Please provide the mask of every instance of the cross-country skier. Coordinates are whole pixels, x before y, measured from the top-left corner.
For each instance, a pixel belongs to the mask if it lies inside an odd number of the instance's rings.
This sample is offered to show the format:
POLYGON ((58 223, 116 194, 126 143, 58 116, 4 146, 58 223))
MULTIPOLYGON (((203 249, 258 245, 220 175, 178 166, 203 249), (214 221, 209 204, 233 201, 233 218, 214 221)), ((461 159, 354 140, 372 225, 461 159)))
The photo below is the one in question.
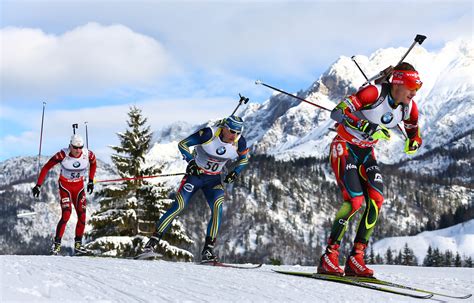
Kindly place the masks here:
POLYGON ((409 154, 416 152, 422 143, 418 126, 418 111, 417 106, 413 99, 422 85, 417 71, 408 63, 402 62, 393 69, 391 83, 363 86, 359 91, 340 102, 331 113, 331 118, 337 122, 337 134, 331 143, 330 152, 330 162, 343 196, 344 202, 336 215, 328 241, 328 245, 325 252, 322 256, 318 268, 318 273, 354 276, 373 276, 373 271, 367 267, 364 261, 364 253, 378 218, 383 201, 383 180, 375 156, 373 146, 381 139, 386 139, 389 135, 387 128, 395 128, 402 120, 408 137, 405 144, 405 152, 409 154), (361 207, 365 199, 366 208, 359 225, 352 250, 346 262, 344 271, 338 266, 339 246, 350 220, 361 207))
POLYGON ((82 245, 82 239, 84 232, 86 217, 86 197, 84 189, 84 181, 87 169, 89 167, 89 172, 87 188, 89 194, 92 194, 94 187, 93 181, 96 169, 96 158, 93 152, 84 148, 84 141, 80 135, 75 134, 71 137, 69 147, 63 149, 55 154, 42 168, 36 184, 32 190, 34 197, 39 197, 40 189, 49 170, 60 162, 61 168, 59 179, 59 189, 60 203, 62 211, 62 216, 57 226, 54 241, 51 250, 51 254, 58 255, 61 248, 61 240, 72 211, 73 204, 78 218, 75 231, 75 240, 74 249, 76 254, 83 254, 87 252, 82 245))
POLYGON ((204 247, 202 251, 202 262, 217 261, 217 257, 213 250, 221 221, 222 211, 222 205, 224 201, 224 190, 221 178, 225 164, 230 160, 237 159, 236 167, 224 177, 224 183, 232 183, 248 163, 249 153, 245 139, 242 135, 244 124, 240 117, 233 115, 224 119, 219 126, 203 128, 178 143, 178 147, 184 158, 188 163, 186 170, 186 175, 182 180, 174 202, 171 207, 159 220, 156 225, 156 231, 145 246, 143 255, 154 252, 163 235, 170 226, 173 219, 183 211, 194 194, 201 189, 205 196, 211 211, 211 217, 208 224, 204 247), (195 146, 193 154, 189 151, 191 146, 195 146))

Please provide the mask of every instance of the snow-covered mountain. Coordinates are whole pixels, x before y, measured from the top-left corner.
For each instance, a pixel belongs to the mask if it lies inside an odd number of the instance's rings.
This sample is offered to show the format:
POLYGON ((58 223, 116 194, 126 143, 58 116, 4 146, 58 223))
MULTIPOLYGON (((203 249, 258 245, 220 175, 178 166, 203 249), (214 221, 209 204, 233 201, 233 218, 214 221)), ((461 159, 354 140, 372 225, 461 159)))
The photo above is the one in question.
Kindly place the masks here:
MULTIPOLYGON (((451 148, 454 142, 461 142, 471 148, 474 125, 472 121, 474 117, 474 82, 472 76, 474 68, 474 46, 472 41, 457 40, 448 43, 439 51, 430 52, 417 45, 405 60, 411 62, 419 72, 424 83, 422 87, 415 98, 420 111, 420 123, 424 145, 417 156, 427 153, 437 148, 451 148)), ((335 134, 328 129, 334 124, 329 117, 329 112, 281 94, 274 94, 262 104, 250 103, 239 112, 246 122, 247 127, 244 133, 254 153, 272 155, 280 159, 288 160, 297 157, 327 157, 330 143, 335 134)), ((354 92, 365 80, 349 57, 341 56, 309 87, 298 92, 298 96, 331 109, 346 95, 354 92)), ((405 52, 406 48, 379 49, 368 57, 360 55, 355 58, 367 75, 372 75, 388 66, 396 63, 405 52)), ((377 150, 378 159, 383 163, 395 163, 408 158, 402 151, 404 142, 398 130, 392 130, 395 134, 391 141, 378 143, 377 150)), ((177 127, 178 123, 161 132, 157 144, 175 142, 184 135, 198 128, 197 124, 177 127)), ((154 157, 165 156, 162 152, 154 157)), ((450 160, 445 157, 445 165, 450 160)))
POLYGON ((437 248, 442 252, 448 250, 455 254, 457 252, 462 256, 474 258, 474 219, 448 228, 431 231, 426 231, 414 236, 396 237, 388 237, 374 243, 373 248, 375 254, 379 253, 382 257, 386 252, 388 248, 395 251, 402 251, 405 244, 408 244, 410 249, 412 249, 419 263, 421 265, 427 253, 429 246, 433 249, 437 248))
MULTIPOLYGON (((252 245, 252 241, 265 241, 273 231, 299 249, 305 262, 311 262, 311 250, 324 244, 325 232, 340 203, 340 197, 327 162, 329 145, 335 134, 328 129, 334 125, 327 112, 282 94, 274 94, 262 104, 250 103, 239 112, 246 122, 245 136, 252 150, 251 155, 271 155, 280 160, 293 162, 308 157, 326 159, 319 163, 311 162, 309 167, 302 166, 295 174, 302 174, 292 179, 288 172, 281 169, 285 164, 257 160, 259 166, 271 166, 282 174, 264 179, 260 168, 249 167, 244 171, 241 182, 231 188, 229 199, 224 208, 232 218, 232 225, 223 220, 224 239, 227 249, 233 251, 232 256, 252 247, 262 255, 265 249, 252 245), (318 165, 323 176, 313 174, 312 165, 318 165), (245 212, 239 211, 239 203, 245 203, 245 212), (317 188, 322 186, 330 188, 318 192, 317 188), (255 217, 260 219, 258 226, 254 226, 255 217), (273 205, 278 205, 275 210, 268 210, 273 205), (270 226, 279 226, 275 232, 270 226), (310 211, 314 216, 306 217, 310 211)), ((386 196, 380 226, 380 235, 403 235, 423 230, 423 225, 439 219, 441 214, 452 211, 460 205, 473 205, 472 184, 472 147, 474 104, 474 85, 471 74, 474 63, 474 48, 472 42, 457 40, 449 43, 437 52, 430 52, 419 46, 415 47, 405 61, 413 63, 420 73, 424 84, 415 99, 420 108, 420 122, 424 145, 414 158, 403 153, 403 141, 397 129, 391 141, 379 143, 376 150, 379 162, 394 165, 385 170, 386 196)), ((342 56, 338 59, 309 87, 298 92, 298 96, 331 109, 344 96, 355 91, 365 80, 350 58, 342 56)), ((177 147, 178 141, 198 129, 216 121, 203 121, 202 125, 173 124, 157 133, 157 141, 147 155, 147 164, 152 165, 164 165, 164 172, 183 172, 186 164, 182 159, 177 147)), ((369 76, 399 61, 406 48, 390 48, 378 50, 368 57, 356 56, 357 61, 369 76)), ((204 229, 206 211, 192 205, 190 212, 201 219, 182 217, 188 226, 193 226, 194 236, 200 238, 196 225, 204 229)), ((282 259, 288 262, 295 262, 295 255, 282 253, 282 259)), ((272 239, 272 248, 280 253, 279 240, 272 239)), ((170 185, 177 184, 178 178, 168 180, 170 185)))
MULTIPOLYGON (((33 256, 0 256, 1 275, 0 294, 0 302, 166 302, 326 302, 330 303, 347 302, 418 302, 418 299, 326 281, 284 275, 273 272, 271 269, 314 272, 315 267, 287 266, 275 266, 265 265, 259 269, 245 270, 204 266, 191 263, 158 261, 142 261, 108 258, 33 256)), ((430 268, 382 265, 373 267, 379 279, 384 279, 418 288, 451 295, 466 295, 472 292, 472 268, 430 268)), ((468 300, 449 299, 450 302, 473 302, 468 300)), ((444 302, 445 297, 435 296, 433 300, 444 302)))

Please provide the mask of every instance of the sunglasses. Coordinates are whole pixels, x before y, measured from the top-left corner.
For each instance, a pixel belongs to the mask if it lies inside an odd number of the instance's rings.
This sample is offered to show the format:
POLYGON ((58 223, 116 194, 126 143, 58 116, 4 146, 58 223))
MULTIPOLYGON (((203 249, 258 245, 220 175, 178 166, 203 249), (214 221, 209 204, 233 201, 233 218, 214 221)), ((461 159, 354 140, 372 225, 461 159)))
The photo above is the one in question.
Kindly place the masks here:
POLYGON ((81 149, 84 147, 82 146, 76 146, 72 145, 70 146, 74 149, 81 149))
POLYGON ((417 91, 422 87, 423 83, 419 80, 413 80, 409 79, 411 80, 405 81, 404 85, 407 89, 411 90, 415 90, 417 91))
POLYGON ((231 129, 228 129, 231 134, 234 134, 238 135, 241 133, 239 131, 235 131, 231 129))

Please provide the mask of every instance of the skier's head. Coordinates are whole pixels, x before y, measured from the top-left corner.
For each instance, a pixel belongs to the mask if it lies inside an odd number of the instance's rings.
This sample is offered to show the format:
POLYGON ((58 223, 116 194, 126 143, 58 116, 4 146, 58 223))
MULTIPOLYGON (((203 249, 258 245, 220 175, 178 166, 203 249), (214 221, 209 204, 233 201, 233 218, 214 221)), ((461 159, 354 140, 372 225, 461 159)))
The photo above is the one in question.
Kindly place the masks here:
POLYGON ((236 140, 237 138, 242 132, 244 128, 244 123, 243 119, 237 116, 233 115, 231 115, 223 120, 223 133, 225 141, 231 142, 232 141, 236 140))
POLYGON ((230 116, 224 119, 224 126, 232 132, 234 132, 240 134, 243 130, 244 126, 244 122, 243 119, 237 116, 233 115, 230 116))
POLYGON ((393 72, 391 81, 392 85, 392 91, 391 89, 392 97, 395 99, 396 103, 401 103, 408 104, 411 100, 416 94, 423 84, 420 78, 418 73, 412 65, 406 62, 402 62, 395 67, 393 72))
POLYGON ((75 133, 72 137, 71 135, 70 144, 70 149, 76 151, 81 151, 84 145, 84 141, 82 137, 80 135, 76 134, 75 133))

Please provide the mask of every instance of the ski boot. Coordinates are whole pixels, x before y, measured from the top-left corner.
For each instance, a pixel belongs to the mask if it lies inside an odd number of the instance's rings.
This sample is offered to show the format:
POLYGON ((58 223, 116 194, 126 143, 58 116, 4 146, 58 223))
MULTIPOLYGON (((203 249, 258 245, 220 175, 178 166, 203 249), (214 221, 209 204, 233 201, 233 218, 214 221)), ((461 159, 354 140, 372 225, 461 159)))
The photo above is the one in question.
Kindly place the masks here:
POLYGON ((152 259, 155 257, 161 256, 160 254, 156 253, 155 249, 156 250, 159 243, 161 239, 162 235, 157 233, 155 233, 148 239, 150 240, 146 243, 142 253, 136 256, 135 259, 152 259))
POLYGON ((90 251, 85 248, 82 244, 82 239, 80 239, 76 237, 75 239, 74 248, 74 255, 77 256, 89 255, 91 254, 90 251))
POLYGON ((59 255, 61 248, 61 239, 54 239, 50 252, 51 255, 59 255))
POLYGON ((345 273, 339 266, 339 259, 338 261, 339 253, 339 244, 329 244, 326 249, 325 253, 321 256, 319 265, 317 269, 317 274, 323 274, 341 276, 345 273))
POLYGON ((150 238, 148 242, 146 243, 144 248, 144 252, 151 252, 155 253, 155 249, 156 249, 161 239, 161 235, 157 234, 154 233, 150 238))
POLYGON ((355 242, 352 250, 347 260, 345 267, 345 276, 349 276, 373 277, 374 272, 366 266, 364 259, 365 251, 367 244, 355 242))
POLYGON ((215 254, 213 250, 214 249, 215 239, 213 239, 210 237, 206 237, 205 244, 201 254, 202 259, 201 262, 203 264, 205 263, 218 262, 218 258, 215 254))

